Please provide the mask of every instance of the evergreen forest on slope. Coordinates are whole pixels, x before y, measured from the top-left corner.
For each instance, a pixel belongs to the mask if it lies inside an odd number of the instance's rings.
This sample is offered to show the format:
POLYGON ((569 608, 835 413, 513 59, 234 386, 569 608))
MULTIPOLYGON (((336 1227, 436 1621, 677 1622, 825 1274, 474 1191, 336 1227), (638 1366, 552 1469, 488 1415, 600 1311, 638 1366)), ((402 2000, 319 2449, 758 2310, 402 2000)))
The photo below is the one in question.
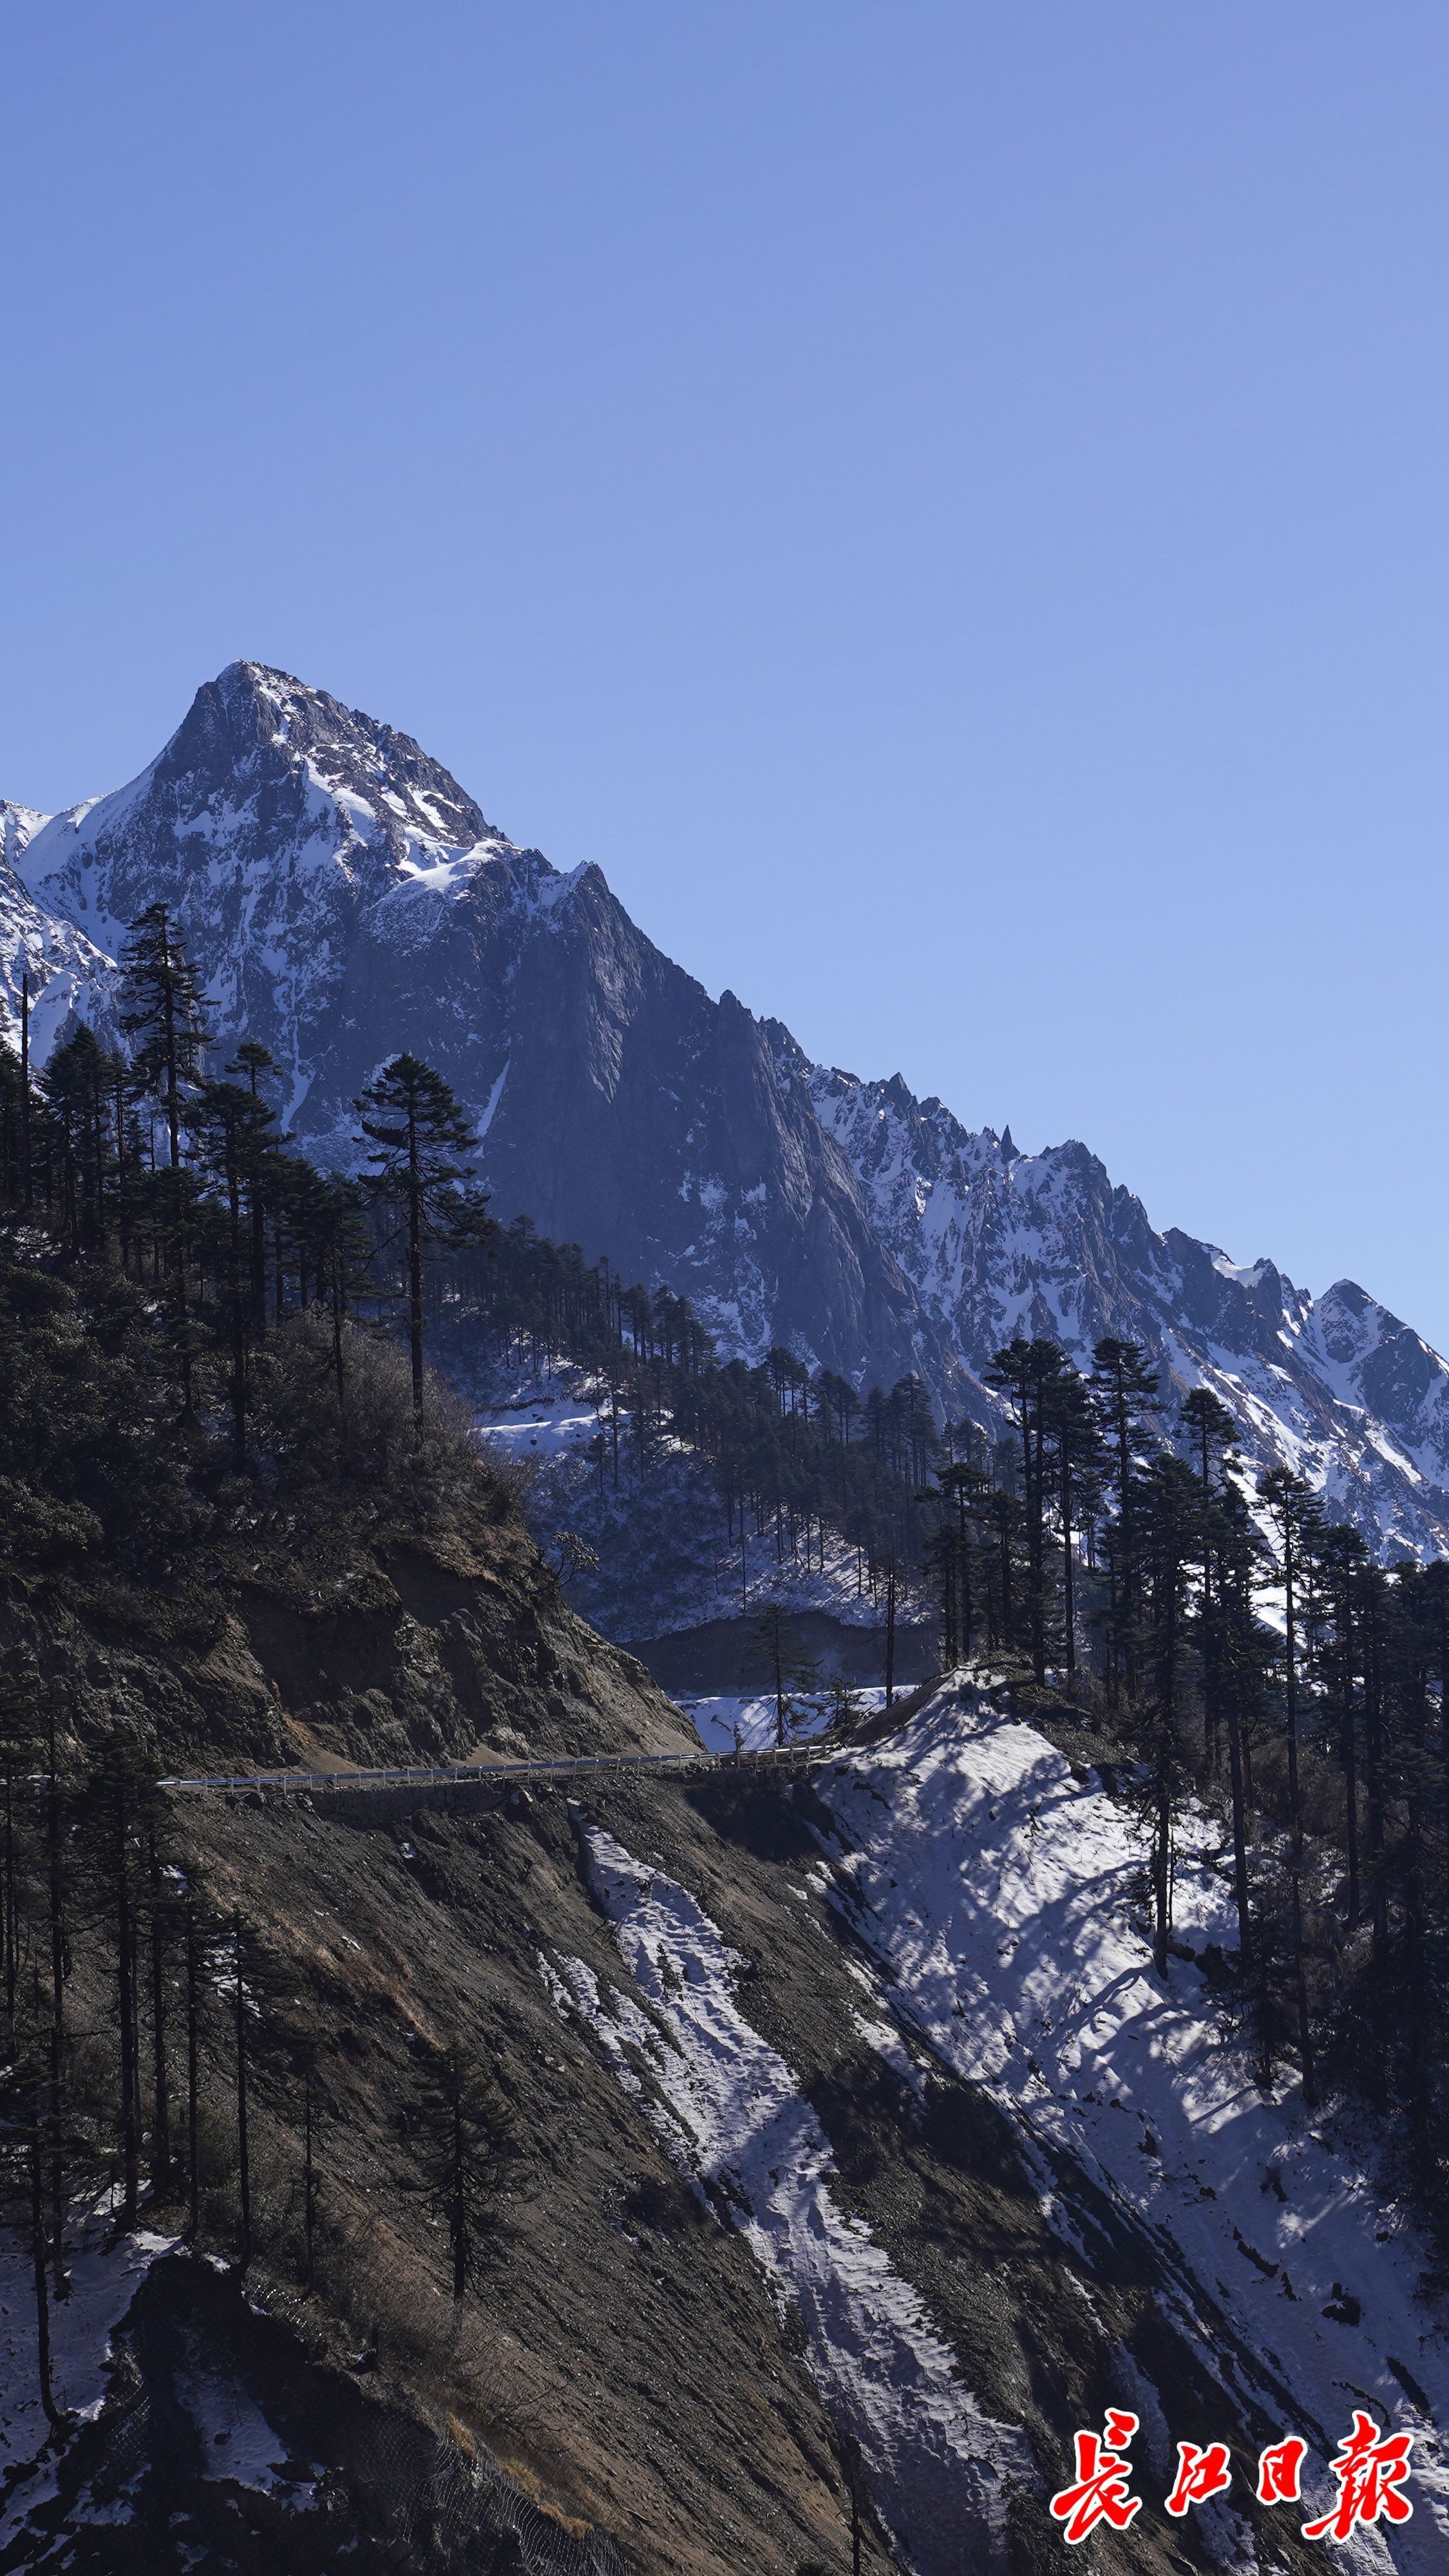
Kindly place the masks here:
MULTIPOLYGON (((411 1055, 395 1058, 358 1101, 364 1178, 327 1177, 287 1150, 270 1096, 275 1068, 252 1046, 214 1077, 197 987, 159 908, 138 922, 127 960, 126 1059, 79 1028, 40 1074, 0 1056, 0 1545, 14 1601, 84 1601, 122 1627, 138 1607, 204 1648, 222 1574, 268 1554, 324 1560, 332 1533, 394 1516, 424 1528, 513 1501, 469 1441, 467 1411, 424 1363, 430 1335, 464 1324, 498 1353, 574 1363, 600 1389, 599 1477, 645 1476, 671 1441, 709 1460, 726 1518, 774 1519, 783 1551, 840 1538, 933 1605, 944 1668, 982 1657, 1018 1678, 1024 1709, 1096 1742, 1149 1828, 1143 1918, 1160 1965, 1172 1950, 1174 1859, 1185 1837, 1214 1846, 1237 1913, 1238 1946, 1210 1964, 1263 2081, 1293 2068, 1310 2103, 1348 2090, 1385 2113, 1402 2183, 1442 2228, 1449 1980, 1449 1564, 1383 1566, 1285 1470, 1245 1491, 1231 1416, 1205 1389, 1169 1397, 1130 1343, 1102 1342, 1086 1378, 1048 1341, 1012 1342, 992 1371, 1004 1428, 936 1427, 915 1381, 867 1395, 785 1353, 721 1364, 685 1300, 635 1287, 523 1225, 497 1229, 472 1183, 467 1125, 441 1078, 411 1055)), ((0 1732, 0 1970, 8 2205, 34 2244, 38 2297, 62 2285, 67 2195, 84 2171, 111 2172, 132 2220, 144 2182, 178 2199, 192 2230, 220 2221, 241 2264, 251 2256, 245 1992, 267 2020, 268 1971, 244 1915, 174 1864, 158 1773, 184 1749, 139 1721, 76 1744, 42 1653, 8 1654, 0 1732), (197 2107, 199 2021, 236 2103, 224 2150, 197 2107), (70 1977, 115 1996, 109 2039, 76 2040, 66 2002, 70 1977), (163 1997, 179 1977, 185 2001, 169 2035, 163 1997)), ((412 2117, 460 2301, 517 2141, 491 2068, 445 2037, 421 2069, 412 2117)), ((303 2199, 286 2220, 287 2260, 306 2277, 316 2257, 306 2050, 287 2064, 309 2143, 303 2199)))

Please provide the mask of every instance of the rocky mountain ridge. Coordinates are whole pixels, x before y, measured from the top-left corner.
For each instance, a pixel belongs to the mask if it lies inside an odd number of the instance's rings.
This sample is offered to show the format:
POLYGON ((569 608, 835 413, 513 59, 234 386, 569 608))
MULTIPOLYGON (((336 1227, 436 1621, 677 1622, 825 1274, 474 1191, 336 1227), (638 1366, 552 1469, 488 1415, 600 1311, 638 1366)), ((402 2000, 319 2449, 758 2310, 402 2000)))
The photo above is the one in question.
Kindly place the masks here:
POLYGON ((0 806, 0 1023, 14 1033, 19 973, 31 972, 37 1062, 74 1013, 104 1024, 124 927, 151 901, 168 902, 207 989, 220 1046, 246 1033, 268 1045, 282 1070, 281 1108, 300 1146, 333 1166, 355 1153, 350 1100, 388 1054, 408 1045, 438 1065, 470 1110, 495 1210, 692 1296, 726 1352, 756 1358, 777 1341, 866 1385, 918 1370, 940 1409, 993 1417, 981 1372, 1013 1331, 1050 1333, 1080 1362, 1108 1330, 1142 1341, 1172 1389, 1208 1382, 1237 1414, 1250 1463, 1289 1462, 1389 1555, 1449 1546, 1449 1368, 1421 1337, 1347 1280, 1312 1299, 1266 1260, 1245 1267, 1179 1231, 1157 1234, 1139 1202, 1076 1141, 1027 1157, 989 1129, 969 1132, 940 1101, 812 1063, 780 1021, 757 1018, 730 992, 716 1002, 638 930, 592 863, 564 874, 490 825, 474 800, 410 738, 264 665, 236 662, 203 687, 173 739, 127 788, 49 818, 0 806))

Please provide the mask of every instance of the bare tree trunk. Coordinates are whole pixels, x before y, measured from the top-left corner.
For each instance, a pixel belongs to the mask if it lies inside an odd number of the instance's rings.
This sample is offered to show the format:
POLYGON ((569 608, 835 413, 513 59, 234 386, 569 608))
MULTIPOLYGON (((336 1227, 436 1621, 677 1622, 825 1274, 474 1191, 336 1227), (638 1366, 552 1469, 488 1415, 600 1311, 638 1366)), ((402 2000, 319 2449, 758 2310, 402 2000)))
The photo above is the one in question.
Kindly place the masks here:
POLYGON ((199 2096, 199 1969, 195 1907, 189 1901, 186 1916, 187 2077, 188 2115, 188 2224, 190 2237, 194 2242, 199 2230, 199 2191, 200 2181, 198 2119, 199 2096))
POLYGON ((1303 2099, 1310 2108, 1317 2103, 1316 2076, 1304 1961, 1301 1889, 1304 1837, 1298 1754, 1295 1570, 1291 1526, 1284 1522, 1285 1625, 1285 1705, 1291 1823, 1290 1860, 1291 1929, 1303 2099))
POLYGON ((49 2093, 51 2244, 55 2291, 58 2300, 68 2296, 69 2284, 65 2263, 65 2202, 62 2137, 65 2058, 65 2025, 64 2018, 66 1955, 64 1915, 64 1867, 58 1771, 58 1744, 54 1698, 48 1704, 47 1875, 51 1984, 49 2050, 49 2093))
POLYGON ((314 2246, 316 2205, 313 2126, 313 2074, 308 2065, 304 2078, 303 2189, 304 2286, 309 2294, 314 2286, 314 2246))
POLYGON ((64 2419, 53 2397, 46 2236, 43 2207, 42 2156, 43 2113, 41 2085, 37 2079, 32 2092, 29 2158, 31 2259, 36 2319, 38 2387, 43 2411, 52 2430, 59 2430, 64 2419))
POLYGON ((251 2197, 250 2187, 243 1933, 240 1916, 235 1916, 233 1927, 235 1983, 235 2065, 241 2243, 238 2270, 244 2274, 250 2265, 252 2250, 251 2197))
POLYGON ((170 2104, 166 2041, 165 1977, 165 1920, 162 1902, 160 1864, 154 1828, 149 1835, 150 1915, 150 1967, 153 2077, 152 2184, 159 2193, 169 2186, 171 2169, 170 2104))
POLYGON ((138 2110, 139 2081, 135 1992, 136 1958, 126 1842, 126 1813, 122 1788, 117 1841, 117 1900, 116 1917, 118 2008, 120 2024, 121 2112, 123 2163, 123 2219, 128 2229, 134 2229, 138 2218, 140 2140, 138 2110))

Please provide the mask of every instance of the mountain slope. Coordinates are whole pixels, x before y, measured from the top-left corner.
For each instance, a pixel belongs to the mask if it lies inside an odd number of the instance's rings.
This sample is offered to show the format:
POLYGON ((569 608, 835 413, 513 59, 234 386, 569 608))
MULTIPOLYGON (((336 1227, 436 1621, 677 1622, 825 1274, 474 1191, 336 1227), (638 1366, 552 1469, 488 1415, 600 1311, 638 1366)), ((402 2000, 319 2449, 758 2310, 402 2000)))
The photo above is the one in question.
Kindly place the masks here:
MULTIPOLYGON (((825 1885, 885 1979, 895 2025, 998 2104, 1039 2173, 1051 2222, 1068 2245, 1095 2237, 1082 2195, 1089 2190, 1153 2248, 1155 2314, 1198 2354, 1222 2392, 1273 2427, 1307 2439, 1303 2495, 1320 2514, 1334 2498, 1326 2464, 1348 2426, 1349 2397, 1415 2439, 1412 2520, 1364 2547, 1363 2564, 1434 2576, 1449 2545, 1449 2480, 1436 2432, 1449 2406, 1449 2355, 1426 2242, 1372 2171, 1382 2141, 1360 2120, 1305 2110, 1295 2081, 1264 2088, 1250 2078, 1247 2045, 1227 2045, 1210 1981, 1214 1942, 1232 1941, 1232 1904, 1202 1815, 1185 1819, 1176 1876, 1177 1946, 1165 1979, 1155 1975, 1139 1910, 1146 1837, 1130 1803, 975 1686, 944 1686, 869 1759, 823 1774, 825 1885)), ((1170 2388, 1144 2337, 1138 2342, 1141 2487, 1171 2478, 1177 2441, 1202 2441, 1185 2391, 1170 2388)), ((1203 2511, 1225 2563, 1261 2565, 1226 2528, 1252 2492, 1240 2476, 1227 2503, 1203 2511)), ((1297 2526, 1298 2513, 1264 2515, 1266 2524, 1297 2526)))
POLYGON ((73 1016, 84 1019, 99 1031, 111 1033, 114 968, 112 959, 64 916, 40 906, 15 868, 28 841, 47 819, 29 809, 0 800, 0 1038, 21 1051, 22 977, 29 975, 31 1048, 35 1063, 42 1065, 73 1016))
POLYGON ((982 1372, 1001 1343, 1016 1333, 1056 1339, 1081 1366, 1089 1366, 1093 1344, 1107 1333, 1140 1341, 1170 1389, 1209 1384, 1237 1416, 1251 1461, 1292 1465, 1323 1495, 1332 1513, 1398 1550, 1440 1549, 1449 1529, 1449 1373, 1432 1347, 1352 1282, 1342 1280, 1315 1301, 1265 1259, 1247 1267, 1176 1229, 1158 1235, 1137 1198, 1112 1182, 1100 1161, 1076 1141, 1027 1157, 989 1130, 969 1134, 937 1099, 918 1103, 899 1079, 868 1084, 801 1060, 797 1074, 854 1169, 877 1233, 968 1370, 982 1372))
POLYGON ((497 1211, 605 1252, 631 1277, 674 1278, 694 1293, 725 1336, 761 1349, 783 1334, 834 1365, 898 1376, 919 1362, 949 1385, 954 1363, 871 1233, 849 1172, 796 1086, 779 1078, 768 1032, 730 995, 717 1005, 637 930, 593 866, 566 876, 490 829, 477 805, 410 740, 279 674, 239 663, 206 686, 160 758, 118 794, 50 819, 28 836, 17 866, 35 900, 112 953, 145 903, 167 901, 204 980, 222 1042, 247 1034, 268 1046, 284 1070, 284 1110, 300 1144, 324 1163, 353 1155, 352 1098, 387 1055, 410 1046, 439 1066, 475 1116, 497 1211))
POLYGON ((409 738, 263 665, 236 663, 205 687, 162 754, 125 789, 47 820, 5 807, 7 869, 0 877, 0 973, 13 996, 22 962, 45 984, 38 1057, 72 1008, 105 1016, 106 962, 145 903, 166 900, 207 987, 222 1050, 244 1033, 268 1045, 282 1070, 282 1106, 299 1142, 323 1164, 354 1155, 351 1099, 387 1055, 406 1045, 438 1064, 470 1110, 495 1209, 693 1298, 726 1351, 757 1358, 777 1341, 866 1385, 918 1370, 941 1409, 994 1417, 980 1372, 1013 1331, 1055 1335, 1080 1361, 1103 1331, 1139 1339, 1177 1391, 1207 1381, 1235 1411, 1253 1464, 1292 1463, 1387 1553, 1449 1546, 1449 1369, 1424 1340, 1348 1281, 1314 1301, 1266 1261, 1245 1268, 1183 1233, 1156 1234, 1139 1203, 1077 1142, 1030 1157, 905 1088, 813 1065, 779 1021, 757 1019, 729 992, 717 1001, 647 941, 591 864, 564 875, 496 830, 465 791, 409 738))

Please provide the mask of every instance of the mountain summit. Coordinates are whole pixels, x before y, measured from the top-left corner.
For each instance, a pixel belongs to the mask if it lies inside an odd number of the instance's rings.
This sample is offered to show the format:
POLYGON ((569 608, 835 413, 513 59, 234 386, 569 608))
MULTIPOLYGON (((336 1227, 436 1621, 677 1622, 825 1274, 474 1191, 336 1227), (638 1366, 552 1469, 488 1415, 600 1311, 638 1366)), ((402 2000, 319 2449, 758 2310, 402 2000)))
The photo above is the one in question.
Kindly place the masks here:
POLYGON ((1266 1260, 1246 1268, 1181 1232, 1156 1233, 1142 1207, 1080 1142, 1025 1156, 1009 1134, 966 1130, 941 1102, 811 1063, 781 1022, 758 1019, 730 992, 717 1003, 639 931, 591 863, 565 875, 491 826, 474 800, 409 737, 268 666, 238 661, 200 689, 178 732, 130 786, 50 818, 0 805, 0 1007, 14 1032, 20 972, 30 972, 37 1061, 74 1014, 104 1025, 124 926, 164 899, 206 987, 221 1047, 245 1034, 267 1045, 283 1072, 283 1109, 298 1143, 324 1165, 354 1157, 353 1097, 386 1057, 407 1046, 437 1064, 470 1112, 495 1209, 693 1298, 725 1350, 754 1358, 778 1342, 863 1384, 919 1371, 939 1406, 992 1416, 981 1376, 995 1347, 1016 1332, 1050 1334, 1080 1363, 1103 1332, 1137 1339, 1177 1390, 1208 1382, 1237 1415, 1251 1462, 1292 1464, 1386 1553, 1449 1547, 1449 1369, 1424 1340, 1349 1281, 1312 1300, 1266 1260))

